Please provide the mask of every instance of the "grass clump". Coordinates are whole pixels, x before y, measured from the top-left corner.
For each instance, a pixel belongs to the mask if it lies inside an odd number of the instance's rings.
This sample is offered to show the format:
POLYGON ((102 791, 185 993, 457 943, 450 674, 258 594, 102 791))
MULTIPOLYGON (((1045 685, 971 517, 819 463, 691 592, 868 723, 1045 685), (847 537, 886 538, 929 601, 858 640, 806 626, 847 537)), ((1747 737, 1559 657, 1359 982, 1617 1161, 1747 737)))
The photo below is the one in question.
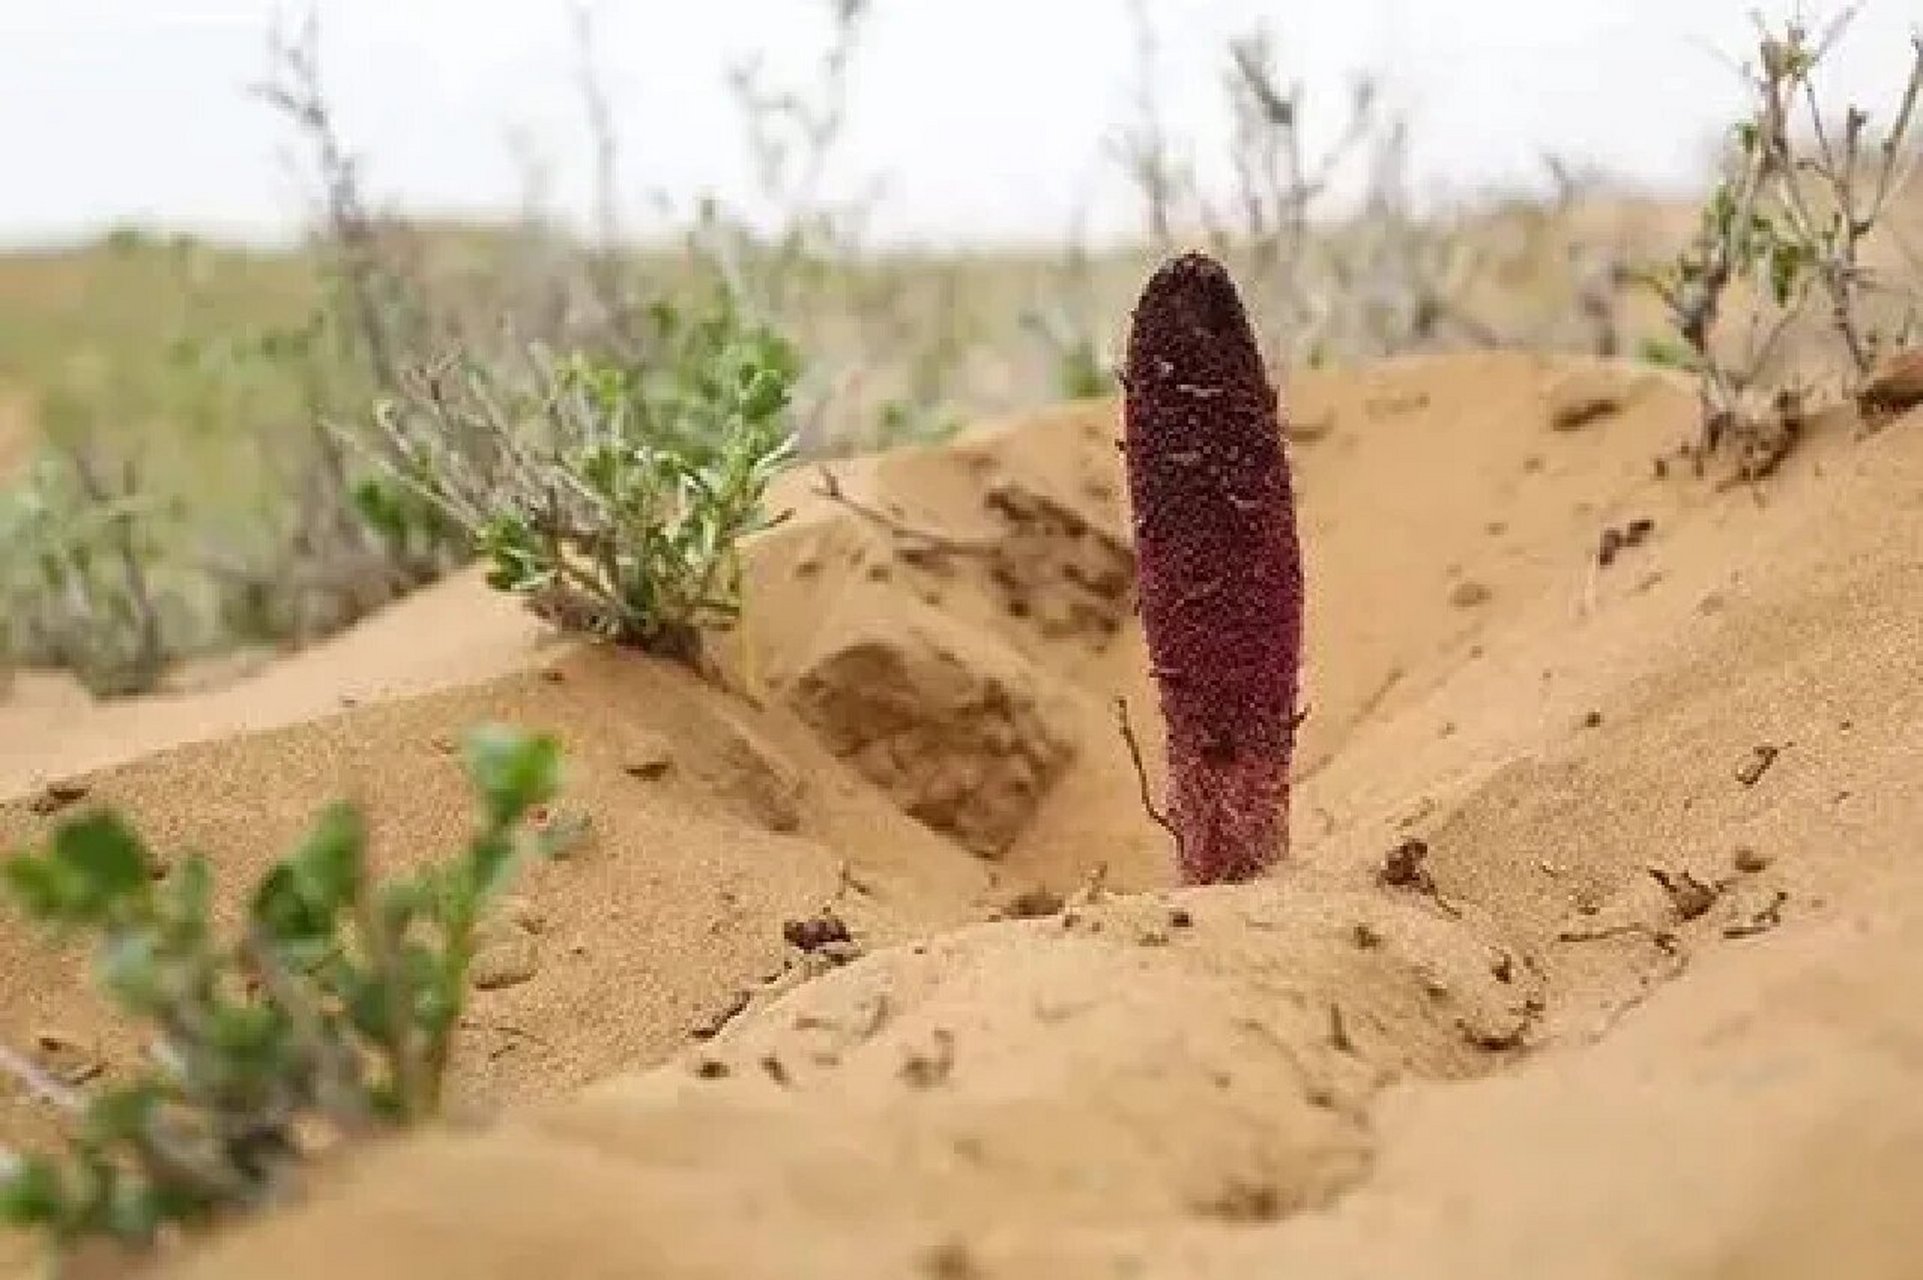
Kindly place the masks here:
POLYGON ((4 864, 4 887, 17 909, 41 924, 93 937, 96 980, 121 1011, 151 1028, 150 1064, 121 1082, 85 1094, 68 1087, 8 1050, 0 1060, 31 1092, 69 1112, 73 1127, 61 1154, 0 1154, 0 1222, 41 1232, 57 1257, 81 1244, 107 1242, 139 1250, 155 1246, 169 1227, 202 1225, 225 1213, 259 1209, 290 1196, 318 1135, 357 1137, 433 1121, 441 1112, 447 1065, 468 982, 477 923, 526 855, 552 853, 553 840, 528 833, 524 821, 557 790, 559 759, 554 741, 490 726, 468 736, 465 766, 480 799, 478 831, 458 858, 382 880, 368 868, 366 825, 355 807, 339 803, 324 812, 304 840, 255 887, 231 941, 215 931, 212 868, 203 856, 187 857, 162 877, 141 837, 110 811, 78 816, 61 824, 44 850, 20 852, 4 864))
POLYGON ((410 499, 424 501, 463 532, 488 562, 491 585, 526 596, 534 609, 566 626, 690 662, 699 659, 703 631, 732 624, 740 609, 740 542, 776 522, 763 502, 770 482, 794 454, 790 406, 799 366, 794 349, 771 329, 743 322, 730 307, 693 319, 658 305, 651 357, 637 362, 580 353, 561 357, 536 349, 527 378, 513 383, 489 365, 464 360, 417 373, 377 413, 383 468, 392 483, 365 494, 377 507, 410 499))

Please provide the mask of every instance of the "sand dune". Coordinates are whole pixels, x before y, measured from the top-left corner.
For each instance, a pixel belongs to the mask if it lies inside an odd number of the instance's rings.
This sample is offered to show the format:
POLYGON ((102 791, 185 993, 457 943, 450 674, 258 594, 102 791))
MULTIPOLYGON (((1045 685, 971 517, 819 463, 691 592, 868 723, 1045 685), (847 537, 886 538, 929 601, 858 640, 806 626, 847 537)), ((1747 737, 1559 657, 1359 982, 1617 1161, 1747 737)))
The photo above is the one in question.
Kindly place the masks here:
POLYGON ((11 697, 0 701, 0 795, 17 794, 55 779, 124 762, 171 747, 312 720, 358 704, 459 685, 526 668, 554 638, 549 628, 470 572, 418 593, 350 631, 205 692, 163 693, 96 704, 70 676, 30 672, 18 674, 11 697))
MULTIPOLYGON (((362 797, 397 857, 449 846, 467 821, 449 736, 483 716, 558 731, 593 839, 573 859, 534 871, 515 907, 526 980, 475 995, 458 1084, 465 1105, 509 1108, 485 1131, 406 1142, 348 1163, 306 1204, 177 1259, 180 1276, 915 1276, 1899 1276, 1914 1272, 1923 1170, 1923 880, 1914 855, 1922 825, 1923 461, 1913 416, 1865 437, 1844 415, 1824 420, 1769 482, 1730 490, 1653 464, 1691 430, 1689 390, 1637 366, 1480 354, 1301 377, 1290 394, 1310 587, 1308 704, 1293 865, 1259 886, 1171 892, 1165 838, 1141 811, 1112 700, 1154 719, 1133 612, 1112 405, 1079 405, 833 469, 868 518, 818 496, 810 472, 784 483, 797 516, 754 549, 747 627, 722 645, 719 682, 624 654, 560 645, 465 581, 403 604, 365 628, 217 694, 41 715, 36 745, 0 762, 0 837, 33 833, 32 775, 90 770, 87 800, 123 805, 168 845, 206 847, 240 885, 332 794, 362 797), (785 944, 782 923, 827 909, 846 921, 866 955, 840 965, 785 944), (997 920, 1038 887, 1069 898, 1067 909, 997 920)), ((88 1000, 73 961, 5 931, 0 1027, 13 1042, 45 1035, 112 1064, 132 1048, 88 1000)), ((45 1117, 9 1097, 0 1130, 16 1140, 44 1132, 45 1117)))

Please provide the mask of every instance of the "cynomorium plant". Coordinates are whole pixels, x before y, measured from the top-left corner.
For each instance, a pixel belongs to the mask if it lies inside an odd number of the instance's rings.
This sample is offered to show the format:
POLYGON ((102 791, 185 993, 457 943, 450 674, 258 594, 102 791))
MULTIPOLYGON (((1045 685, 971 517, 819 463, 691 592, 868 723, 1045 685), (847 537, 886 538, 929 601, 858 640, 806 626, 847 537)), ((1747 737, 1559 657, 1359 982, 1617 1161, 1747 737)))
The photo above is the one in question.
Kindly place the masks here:
POLYGON ((1256 876, 1287 853, 1289 770, 1296 728, 1303 585, 1291 479, 1273 389, 1235 286, 1223 266, 1203 254, 1186 254, 1166 262, 1150 279, 1135 311, 1125 364, 1125 445, 1137 556, 1140 609, 1165 721, 1169 777, 1166 823, 1176 839, 1182 874, 1190 884, 1244 880, 1256 876))
POLYGON ((44 852, 20 852, 4 864, 4 884, 17 907, 36 921, 96 937, 96 979, 119 1008, 152 1027, 151 1065, 89 1095, 72 1089, 11 1051, 0 1049, 0 1065, 43 1100, 72 1113, 64 1155, 22 1155, 0 1149, 0 1222, 41 1230, 56 1250, 103 1239, 138 1248, 151 1247, 169 1224, 188 1225, 277 1202, 296 1189, 301 1162, 320 1135, 360 1136, 435 1119, 465 992, 478 922, 524 855, 550 853, 563 836, 526 834, 522 820, 557 788, 558 752, 553 741, 489 727, 469 735, 466 766, 481 799, 479 831, 458 859, 381 882, 370 875, 362 817, 344 803, 328 809, 298 848, 257 885, 232 942, 215 935, 211 864, 194 855, 157 879, 155 861, 137 835, 110 812, 80 816, 61 825, 44 852))

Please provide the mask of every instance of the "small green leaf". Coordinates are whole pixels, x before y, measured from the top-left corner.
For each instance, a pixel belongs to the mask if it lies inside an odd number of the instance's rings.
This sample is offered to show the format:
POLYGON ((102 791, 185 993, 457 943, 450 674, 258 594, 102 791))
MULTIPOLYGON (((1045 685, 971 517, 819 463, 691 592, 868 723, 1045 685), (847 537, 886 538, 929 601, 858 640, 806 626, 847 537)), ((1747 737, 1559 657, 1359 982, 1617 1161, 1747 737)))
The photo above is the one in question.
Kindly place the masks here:
POLYGON ((78 924, 98 922, 134 900, 144 900, 150 888, 149 862, 144 846, 120 818, 107 812, 78 819, 60 826, 46 856, 18 855, 5 865, 6 882, 23 908, 35 917, 57 923, 78 924))
POLYGON ((391 539, 403 537, 406 531, 406 522, 400 503, 384 484, 377 479, 369 478, 355 486, 352 496, 354 506, 365 522, 376 531, 391 539))
POLYGON ((39 1155, 28 1155, 20 1158, 13 1168, 0 1178, 0 1220, 17 1227, 50 1226, 62 1222, 70 1213, 69 1203, 59 1164, 50 1158, 39 1155))
POLYGON ((268 873, 255 893, 250 918, 293 968, 308 970, 332 948, 336 921, 351 908, 361 892, 364 870, 365 825, 358 809, 343 803, 328 807, 297 851, 268 873))
POLYGON ((552 737, 525 735, 501 726, 485 726, 470 733, 465 744, 468 774, 484 798, 491 827, 507 827, 518 821, 529 809, 550 799, 559 785, 559 746, 552 737))
POLYGON ((771 418, 786 408, 790 400, 790 386, 788 380, 777 370, 766 368, 752 372, 743 394, 742 411, 751 424, 771 418))
POLYGON ((383 927, 393 936, 401 936, 414 921, 432 910, 435 896, 435 889, 429 878, 424 874, 383 884, 377 892, 378 915, 383 927))
POLYGON ((161 1199, 155 1190, 146 1184, 117 1176, 111 1183, 104 1209, 104 1227, 109 1234, 131 1244, 145 1245, 154 1238, 162 1218, 161 1199))
POLYGON ((1643 340, 1639 345, 1639 356, 1644 362, 1683 370, 1693 370, 1696 364, 1695 356, 1679 342, 1659 337, 1650 337, 1643 340))
POLYGON ((1807 259, 1800 245, 1789 241, 1781 241, 1774 245, 1769 262, 1772 294, 1778 305, 1787 305, 1794 291, 1807 259))
POLYGON ((358 899, 363 885, 366 830, 361 812, 352 804, 338 803, 329 806, 289 862, 299 877, 302 890, 320 910, 329 914, 342 910, 358 899))
POLYGON ((146 892, 150 882, 150 863, 143 843, 117 814, 104 813, 80 819, 63 827, 56 833, 53 856, 79 877, 87 892, 104 905, 129 896, 146 892))
POLYGON ((182 860, 161 884, 161 909, 172 946, 192 945, 204 937, 207 930, 213 890, 211 865, 203 855, 192 855, 182 860))
POLYGON ((259 1004, 228 1004, 216 1008, 208 1022, 206 1033, 209 1047, 222 1058, 242 1068, 256 1068, 272 1062, 286 1028, 284 1016, 275 1007, 259 1004))
POLYGON ((100 1092, 89 1101, 82 1122, 82 1141, 93 1147, 105 1147, 137 1139, 146 1133, 160 1101, 158 1092, 152 1085, 140 1084, 100 1092))
POLYGON ((395 1013, 399 1002, 397 993, 385 977, 373 977, 351 969, 343 971, 337 986, 348 1019, 359 1034, 375 1044, 392 1044, 396 1039, 396 1024, 395 1013))
POLYGON ((283 863, 270 871, 257 888, 251 908, 251 919, 273 946, 284 954, 296 968, 310 968, 328 948, 334 916, 323 910, 302 888, 299 875, 291 865, 283 863))
POLYGON ((103 987, 126 1009, 135 1013, 147 1013, 159 1007, 163 999, 164 987, 159 941, 153 931, 139 930, 111 936, 105 940, 96 956, 96 972, 103 987))
POLYGON ((449 957, 430 953, 419 947, 410 947, 405 955, 413 998, 411 1011, 415 1022, 432 1042, 441 1043, 451 1034, 458 1020, 465 993, 465 971, 457 972, 449 957))
POLYGON ((51 921, 59 919, 63 914, 62 905, 67 895, 63 876, 52 860, 21 852, 9 858, 0 870, 4 875, 9 893, 23 912, 36 920, 51 921))
POLYGON ((517 861, 517 843, 509 833, 495 830, 477 838, 469 851, 469 880, 474 902, 463 907, 476 906, 497 894, 511 877, 517 861))

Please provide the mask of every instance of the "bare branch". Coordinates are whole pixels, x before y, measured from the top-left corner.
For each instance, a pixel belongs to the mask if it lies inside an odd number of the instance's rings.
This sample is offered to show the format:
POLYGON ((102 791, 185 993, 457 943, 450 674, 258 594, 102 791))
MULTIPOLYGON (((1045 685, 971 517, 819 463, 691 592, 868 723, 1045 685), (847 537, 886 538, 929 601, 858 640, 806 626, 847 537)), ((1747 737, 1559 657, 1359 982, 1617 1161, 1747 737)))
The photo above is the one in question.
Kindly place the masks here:
POLYGON ((986 556, 995 554, 1000 548, 1002 540, 992 537, 964 537, 921 528, 907 523, 853 497, 846 492, 839 479, 825 465, 817 469, 822 484, 814 490, 816 495, 839 504, 897 537, 920 544, 930 550, 966 555, 986 556))
POLYGON ((1153 799, 1141 748, 1132 724, 1126 698, 1118 697, 1115 702, 1119 732, 1129 755, 1138 784, 1140 803, 1148 816, 1180 844, 1181 837, 1164 810, 1157 806, 1153 799))

